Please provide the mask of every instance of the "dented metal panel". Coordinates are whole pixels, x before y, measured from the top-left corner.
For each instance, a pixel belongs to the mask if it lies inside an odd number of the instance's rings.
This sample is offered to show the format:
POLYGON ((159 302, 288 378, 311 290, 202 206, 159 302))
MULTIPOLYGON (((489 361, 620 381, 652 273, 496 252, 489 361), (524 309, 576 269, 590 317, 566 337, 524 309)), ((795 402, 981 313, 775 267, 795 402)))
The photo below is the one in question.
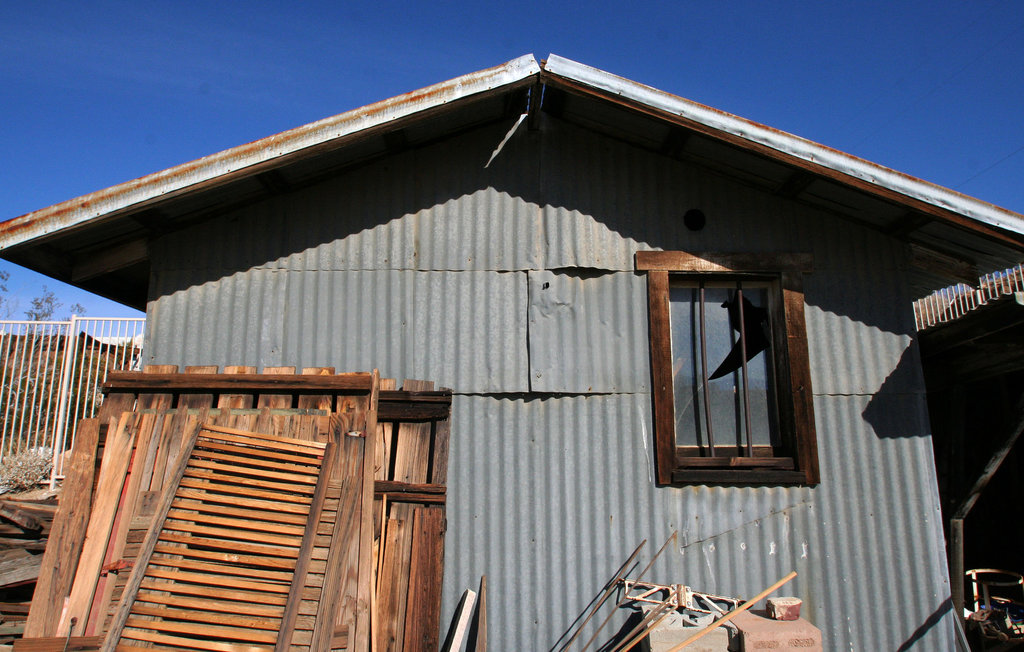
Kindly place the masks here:
POLYGON ((631 272, 604 274, 556 273, 549 271, 529 272, 529 307, 530 377, 531 389, 536 392, 575 393, 629 393, 649 391, 650 375, 646 342, 647 324, 646 282, 642 276, 631 272))

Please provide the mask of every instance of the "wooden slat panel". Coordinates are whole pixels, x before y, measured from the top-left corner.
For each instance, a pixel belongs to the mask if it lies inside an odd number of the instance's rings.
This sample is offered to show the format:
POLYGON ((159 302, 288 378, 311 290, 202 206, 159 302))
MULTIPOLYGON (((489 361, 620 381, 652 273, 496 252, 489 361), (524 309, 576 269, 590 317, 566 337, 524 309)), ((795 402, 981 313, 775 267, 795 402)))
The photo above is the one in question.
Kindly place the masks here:
MULTIPOLYGON (((168 644, 181 644, 164 637, 181 635, 234 638, 252 643, 275 644, 287 604, 291 604, 288 637, 298 616, 294 609, 308 593, 303 580, 296 580, 297 567, 304 579, 316 532, 305 525, 309 519, 318 520, 328 482, 318 465, 308 465, 306 473, 261 472, 272 477, 292 479, 296 484, 266 481, 232 474, 253 472, 244 458, 234 465, 206 460, 204 446, 226 436, 255 454, 294 446, 294 441, 205 426, 188 444, 188 458, 182 460, 164 496, 157 525, 150 532, 140 552, 138 562, 111 627, 104 649, 112 649, 119 638, 168 644), (216 477, 218 485, 244 486, 255 483, 265 495, 254 503, 272 509, 281 498, 292 500, 292 506, 303 506, 306 513, 291 514, 303 521, 303 525, 277 523, 262 514, 249 519, 251 509, 223 505, 224 498, 184 485, 196 474, 216 477), (273 606, 280 610, 255 614, 238 611, 246 617, 259 616, 262 627, 253 629, 223 606, 226 601, 240 601, 249 605, 273 606), (178 600, 194 600, 177 606, 189 608, 175 611, 173 616, 160 608, 146 607, 146 602, 165 600, 152 592, 165 591, 178 600), (210 609, 211 615, 184 621, 183 614, 208 611, 197 598, 217 600, 221 606, 210 609), (236 617, 241 629, 232 633, 223 626, 236 617), (211 498, 215 504, 204 505, 211 498)), ((306 447, 320 455, 309 458, 315 462, 323 462, 324 446, 306 447)))

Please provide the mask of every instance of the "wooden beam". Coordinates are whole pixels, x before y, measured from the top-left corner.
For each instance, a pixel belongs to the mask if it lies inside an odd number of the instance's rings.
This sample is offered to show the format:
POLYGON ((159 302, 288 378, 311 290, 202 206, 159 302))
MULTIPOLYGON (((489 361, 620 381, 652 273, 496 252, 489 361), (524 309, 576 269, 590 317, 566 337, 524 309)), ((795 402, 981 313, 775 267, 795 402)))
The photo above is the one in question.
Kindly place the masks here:
POLYGON ((274 375, 270 374, 145 374, 134 372, 111 371, 103 385, 103 392, 115 391, 184 392, 190 393, 221 392, 239 393, 243 392, 308 393, 317 390, 347 392, 365 392, 371 388, 371 375, 367 373, 355 373, 330 376, 291 374, 274 375))
POLYGON ((896 238, 903 239, 912 232, 930 223, 935 219, 930 216, 915 212, 909 211, 899 218, 891 225, 882 229, 882 232, 896 238))
POLYGON ((149 256, 148 243, 145 239, 137 239, 111 247, 107 247, 97 252, 91 252, 78 258, 71 269, 71 280, 76 283, 92 279, 146 260, 149 256))
POLYGON ((954 519, 964 519, 969 513, 995 473, 999 468, 1024 430, 1024 399, 1022 399, 1015 411, 1015 418, 1009 435, 994 452, 972 487, 963 500, 953 516, 954 519))
POLYGON ((746 253, 695 253, 676 251, 637 251, 635 257, 636 270, 641 271, 663 270, 675 273, 762 273, 797 272, 808 273, 813 271, 813 255, 806 253, 776 253, 768 254, 746 253))
POLYGON ((977 283, 979 279, 979 271, 975 262, 966 258, 946 252, 942 252, 916 243, 909 244, 910 252, 910 264, 917 268, 940 277, 965 282, 972 285, 977 283))
POLYGON ((776 196, 793 199, 795 198, 814 182, 817 177, 813 174, 804 170, 795 170, 783 183, 778 186, 774 192, 776 196))

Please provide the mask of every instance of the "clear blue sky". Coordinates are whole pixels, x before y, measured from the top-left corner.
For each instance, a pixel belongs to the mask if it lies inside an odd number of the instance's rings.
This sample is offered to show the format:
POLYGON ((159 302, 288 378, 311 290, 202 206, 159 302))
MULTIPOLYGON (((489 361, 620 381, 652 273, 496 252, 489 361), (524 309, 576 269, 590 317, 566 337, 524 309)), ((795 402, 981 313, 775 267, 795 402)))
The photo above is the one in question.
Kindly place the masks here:
MULTIPOLYGON (((910 2, 620 2, 588 3, 376 2, 266 3, 150 2, 3 2, 0 11, 0 220, 12 217, 359 106, 532 53, 541 58, 552 52, 778 128, 1024 213, 1024 6, 1020 1, 910 2)), ((17 318, 46 282, 65 304, 83 303, 92 317, 132 312, 1 261, 0 269, 12 271, 8 294, 19 304, 17 318)))

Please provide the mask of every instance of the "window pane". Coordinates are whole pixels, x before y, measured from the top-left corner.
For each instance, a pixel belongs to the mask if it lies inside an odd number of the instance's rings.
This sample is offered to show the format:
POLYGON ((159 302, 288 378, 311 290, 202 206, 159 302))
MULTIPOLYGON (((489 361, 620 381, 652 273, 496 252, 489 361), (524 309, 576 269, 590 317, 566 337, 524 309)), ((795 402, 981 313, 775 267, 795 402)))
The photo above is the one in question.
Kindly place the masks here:
MULTIPOLYGON (((701 365, 700 308, 700 289, 695 283, 673 284, 670 290, 670 311, 672 326, 672 352, 677 445, 706 447, 708 443, 707 423, 705 409, 709 410, 715 446, 729 447, 733 450, 746 444, 746 410, 744 404, 738 302, 735 282, 705 284, 705 338, 708 384, 708 396, 705 402, 701 365)), ((751 439, 754 446, 774 444, 774 403, 768 311, 768 289, 764 283, 743 282, 742 286, 748 355, 747 370, 751 439)))

